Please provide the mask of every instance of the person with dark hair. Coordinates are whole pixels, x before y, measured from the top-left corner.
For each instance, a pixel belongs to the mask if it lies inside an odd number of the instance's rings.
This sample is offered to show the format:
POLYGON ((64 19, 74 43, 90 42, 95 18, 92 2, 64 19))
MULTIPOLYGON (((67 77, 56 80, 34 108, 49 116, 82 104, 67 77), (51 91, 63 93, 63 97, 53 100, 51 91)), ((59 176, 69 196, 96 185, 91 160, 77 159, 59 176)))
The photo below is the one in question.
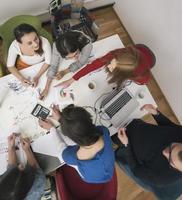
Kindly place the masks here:
POLYGON ((8 168, 6 172, 0 177, 0 199, 3 200, 40 200, 41 197, 44 191, 45 183, 45 177, 36 160, 30 147, 30 143, 28 139, 25 139, 21 138, 21 144, 24 151, 26 155, 28 164, 23 168, 22 164, 18 164, 16 155, 15 144, 15 138, 16 138, 15 134, 13 134, 8 137, 8 168))
POLYGON ((153 53, 149 48, 144 45, 140 44, 136 44, 138 45, 131 46, 124 48, 112 50, 102 57, 95 60, 91 63, 90 63, 73 75, 73 77, 63 82, 56 85, 57 86, 62 86, 67 87, 75 81, 79 80, 82 77, 93 71, 105 66, 109 78, 108 83, 116 83, 119 88, 125 81, 129 79, 137 83, 138 84, 147 84, 150 79, 150 70, 155 64, 155 57, 153 53))
POLYGON ((121 128, 118 133, 118 137, 122 144, 120 148, 116 152, 116 159, 120 167, 140 185, 145 188, 153 192, 160 199, 167 200, 171 200, 175 199, 182 194, 182 161, 181 157, 182 151, 182 126, 177 125, 172 122, 161 113, 151 104, 147 104, 142 107, 142 110, 145 110, 152 114, 154 118, 158 125, 149 124, 139 119, 134 119, 126 128, 121 128))
MULTIPOLYGON (((48 78, 47 84, 46 84, 49 89, 52 80, 53 78, 60 79, 65 75, 70 72, 75 72, 88 62, 93 46, 92 47, 91 39, 86 35, 82 32, 74 30, 75 31, 71 30, 71 31, 66 32, 56 39, 55 43, 53 45, 53 50, 51 62, 51 65, 49 69, 47 74, 48 78), (68 59, 73 59, 76 61, 71 64, 65 69, 64 70, 58 71, 59 64, 62 62, 63 58, 68 59)), ((48 89, 47 91, 48 94, 48 89)))
MULTIPOLYGON (((114 152, 112 146, 111 140, 108 129, 103 126, 95 126, 92 122, 92 117, 84 108, 70 105, 63 109, 61 113, 59 112, 58 107, 53 106, 53 118, 59 121, 63 135, 69 137, 77 145, 69 146, 63 151, 62 156, 65 163, 74 167, 77 169, 81 177, 85 182, 92 183, 101 183, 108 182, 112 178, 114 170, 114 152)), ((50 120, 42 121, 41 119, 39 122, 40 126, 47 129, 51 132, 56 130, 50 120)))
POLYGON ((15 39, 11 44, 9 48, 7 62, 7 66, 9 71, 14 75, 21 81, 23 85, 27 86, 28 85, 32 85, 33 83, 34 87, 36 87, 41 76, 47 69, 49 67, 51 60, 51 46, 49 42, 46 38, 39 36, 39 35, 36 29, 32 26, 28 24, 20 24, 14 29, 14 33, 15 39), (44 62, 41 68, 38 72, 33 78, 33 82, 22 75, 19 70, 29 67, 29 66, 37 64, 43 62, 44 60, 44 62))

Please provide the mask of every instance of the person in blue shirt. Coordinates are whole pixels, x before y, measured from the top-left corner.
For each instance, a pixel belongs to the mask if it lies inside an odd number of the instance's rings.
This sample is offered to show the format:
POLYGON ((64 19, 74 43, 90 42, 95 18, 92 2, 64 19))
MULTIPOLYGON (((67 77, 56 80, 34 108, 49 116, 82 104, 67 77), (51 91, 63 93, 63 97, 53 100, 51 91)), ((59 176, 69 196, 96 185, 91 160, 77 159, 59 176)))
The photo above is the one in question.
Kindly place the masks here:
POLYGON ((24 152, 25 152, 27 159, 27 164, 24 169, 24 167, 20 164, 19 165, 17 159, 16 155, 16 151, 15 140, 16 136, 17 135, 13 134, 8 137, 8 166, 7 170, 0 178, 0 200, 40 200, 40 199, 44 192, 45 182, 46 181, 45 176, 43 172, 40 168, 38 164, 30 147, 30 143, 29 140, 21 138, 21 144, 24 152))
MULTIPOLYGON (((74 105, 70 105, 63 109, 61 113, 54 106, 53 111, 54 119, 57 119, 60 123, 61 129, 63 134, 68 137, 76 143, 77 145, 69 146, 63 151, 62 156, 65 163, 72 166, 77 169, 78 173, 85 182, 90 183, 104 183, 109 181, 112 179, 114 170, 114 160, 115 162, 114 153, 110 137, 109 132, 107 128, 103 126, 95 126, 92 121, 92 116, 84 108, 75 106, 74 105)), ((44 128, 50 129, 53 125, 50 120, 43 120, 45 121, 40 120, 39 122, 40 126, 44 128)))

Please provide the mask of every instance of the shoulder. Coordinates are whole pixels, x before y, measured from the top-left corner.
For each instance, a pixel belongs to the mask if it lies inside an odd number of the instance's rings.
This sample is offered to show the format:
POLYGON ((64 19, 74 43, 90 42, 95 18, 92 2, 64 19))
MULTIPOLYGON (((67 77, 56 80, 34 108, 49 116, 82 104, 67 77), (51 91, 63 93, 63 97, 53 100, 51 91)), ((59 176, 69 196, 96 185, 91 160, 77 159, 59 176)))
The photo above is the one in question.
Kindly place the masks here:
POLYGON ((109 129, 107 127, 103 126, 97 126, 97 128, 103 135, 110 136, 109 129))
POLYGON ((155 55, 154 54, 151 49, 147 46, 143 44, 136 44, 135 47, 139 52, 141 57, 145 58, 153 64, 151 65, 154 65, 156 61, 155 55))
POLYGON ((65 149, 64 150, 62 154, 63 159, 66 163, 71 164, 75 165, 74 164, 76 163, 77 157, 76 152, 77 154, 78 146, 76 145, 72 146, 69 146, 65 149))
POLYGON ((42 43, 49 43, 48 39, 42 36, 40 36, 40 38, 42 41, 42 43))
POLYGON ((56 44, 56 42, 54 42, 52 46, 52 49, 54 54, 59 54, 57 55, 61 56, 57 49, 56 44))
POLYGON ((45 185, 46 179, 44 174, 41 168, 36 168, 35 171, 35 177, 34 182, 32 186, 25 199, 25 200, 40 199, 44 192, 45 185))
POLYGON ((17 41, 15 39, 11 44, 9 48, 10 52, 11 51, 19 52, 20 49, 17 41))
POLYGON ((42 42, 42 46, 43 48, 48 46, 51 47, 51 46, 47 38, 40 36, 42 42))

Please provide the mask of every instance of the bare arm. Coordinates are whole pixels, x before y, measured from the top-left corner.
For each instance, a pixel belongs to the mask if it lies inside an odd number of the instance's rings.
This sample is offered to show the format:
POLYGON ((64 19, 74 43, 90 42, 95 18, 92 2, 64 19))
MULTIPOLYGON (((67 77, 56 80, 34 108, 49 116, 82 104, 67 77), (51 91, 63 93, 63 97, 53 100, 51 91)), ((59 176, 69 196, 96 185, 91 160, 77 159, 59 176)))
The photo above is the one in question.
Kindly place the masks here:
POLYGON ((47 95, 49 91, 52 80, 53 79, 48 77, 46 83, 45 87, 42 92, 41 91, 40 98, 41 100, 45 98, 47 95))
POLYGON ((25 151, 27 158, 28 163, 31 167, 38 168, 39 166, 37 161, 31 149, 30 148, 26 150, 25 151))
POLYGON ((16 165, 17 163, 17 159, 15 147, 15 137, 17 137, 13 134, 9 136, 8 139, 8 164, 11 165, 16 165))
POLYGON ((153 115, 154 118, 158 125, 163 126, 178 126, 178 125, 174 123, 164 115, 160 112, 158 111, 156 107, 150 104, 145 104, 141 109, 141 110, 145 110, 149 113, 153 115))
POLYGON ((35 76, 34 75, 33 82, 33 86, 36 87, 38 85, 39 79, 42 75, 47 69, 49 66, 49 64, 44 63, 41 68, 35 76))
POLYGON ((36 75, 35 77, 39 79, 46 70, 48 69, 49 65, 49 64, 44 63, 39 71, 36 75))
POLYGON ((27 157, 28 164, 32 167, 37 168, 39 167, 39 165, 30 147, 30 141, 27 139, 21 138, 21 143, 23 150, 24 150, 27 157))
POLYGON ((23 85, 28 86, 26 85, 31 85, 31 84, 30 80, 26 79, 19 71, 16 67, 9 67, 8 69, 17 79, 21 81, 23 85))

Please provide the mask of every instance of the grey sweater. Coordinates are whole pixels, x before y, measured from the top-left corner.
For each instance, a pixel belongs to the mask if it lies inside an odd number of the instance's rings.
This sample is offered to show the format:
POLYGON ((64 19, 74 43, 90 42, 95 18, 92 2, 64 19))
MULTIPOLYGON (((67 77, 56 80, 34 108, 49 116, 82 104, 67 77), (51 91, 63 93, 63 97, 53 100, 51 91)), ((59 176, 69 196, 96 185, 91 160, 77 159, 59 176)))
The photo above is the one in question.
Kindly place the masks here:
MULTIPOLYGON (((82 66, 86 64, 88 60, 91 53, 93 47, 91 42, 88 43, 88 44, 83 47, 80 53, 78 60, 70 65, 69 68, 71 72, 74 72, 81 68, 82 66)), ((47 75, 50 78, 54 78, 58 70, 59 64, 63 59, 58 51, 57 50, 55 42, 53 45, 53 50, 51 60, 51 64, 48 70, 47 75)))

